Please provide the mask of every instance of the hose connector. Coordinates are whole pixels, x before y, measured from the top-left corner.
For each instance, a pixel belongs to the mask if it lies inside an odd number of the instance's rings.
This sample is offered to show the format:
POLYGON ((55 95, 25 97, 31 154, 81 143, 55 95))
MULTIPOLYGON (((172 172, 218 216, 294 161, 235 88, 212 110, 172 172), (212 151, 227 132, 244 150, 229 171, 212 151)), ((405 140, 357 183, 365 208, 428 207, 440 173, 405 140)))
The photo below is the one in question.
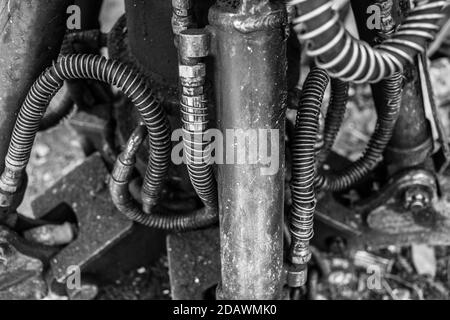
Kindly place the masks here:
POLYGON ((180 96, 180 100, 183 128, 183 148, 187 164, 190 180, 196 192, 206 207, 217 209, 217 188, 212 168, 209 163, 206 150, 208 146, 209 142, 204 140, 204 135, 208 127, 208 110, 206 96, 204 88, 206 77, 206 66, 202 60, 209 55, 210 40, 209 33, 203 29, 189 29, 181 32, 178 37, 179 64, 179 74, 182 91, 180 96))

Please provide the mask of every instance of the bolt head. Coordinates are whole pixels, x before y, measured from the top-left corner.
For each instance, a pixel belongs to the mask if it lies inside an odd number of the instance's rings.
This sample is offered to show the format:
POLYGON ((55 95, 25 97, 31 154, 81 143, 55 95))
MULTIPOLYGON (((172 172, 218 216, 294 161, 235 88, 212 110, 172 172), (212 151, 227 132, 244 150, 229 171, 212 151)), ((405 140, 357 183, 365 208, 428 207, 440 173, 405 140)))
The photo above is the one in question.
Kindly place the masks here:
POLYGON ((404 196, 404 205, 405 209, 414 211, 421 210, 428 207, 431 202, 431 193, 423 187, 411 187, 406 190, 404 196))

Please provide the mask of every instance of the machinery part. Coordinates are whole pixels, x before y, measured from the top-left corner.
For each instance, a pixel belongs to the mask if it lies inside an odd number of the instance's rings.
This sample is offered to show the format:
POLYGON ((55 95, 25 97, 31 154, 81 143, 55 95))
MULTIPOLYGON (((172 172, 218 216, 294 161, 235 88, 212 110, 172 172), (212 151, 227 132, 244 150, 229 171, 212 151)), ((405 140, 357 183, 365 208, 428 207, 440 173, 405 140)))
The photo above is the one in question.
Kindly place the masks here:
POLYGON ((423 103, 425 110, 429 109, 428 118, 430 124, 432 135, 437 137, 436 141, 439 144, 437 152, 433 154, 433 158, 436 171, 440 174, 444 174, 450 163, 450 147, 449 138, 446 133, 443 126, 442 120, 439 115, 438 108, 435 101, 434 93, 432 88, 428 65, 426 56, 421 56, 418 62, 418 69, 421 91, 423 99, 423 103))
POLYGON ((214 208, 206 207, 198 210, 193 213, 184 214, 166 213, 167 214, 158 213, 152 206, 152 211, 148 212, 144 212, 136 201, 129 192, 128 186, 133 173, 135 162, 135 156, 145 137, 145 127, 139 126, 133 133, 130 138, 125 149, 119 156, 114 167, 111 179, 109 185, 111 197, 113 202, 120 212, 130 219, 148 227, 172 231, 186 231, 205 227, 217 222, 217 210, 214 208))
POLYGON ((220 281, 220 249, 219 228, 210 228, 208 229, 191 232, 175 234, 170 234, 167 239, 167 249, 171 290, 171 295, 173 300, 192 300, 215 299, 215 294, 214 289, 220 281))
POLYGON ((294 137, 292 143, 292 172, 291 189, 292 203, 290 219, 290 231, 292 238, 289 259, 293 266, 289 271, 288 278, 288 283, 290 287, 296 287, 303 286, 306 282, 306 265, 311 258, 311 253, 309 247, 309 242, 313 236, 313 225, 315 208, 316 202, 314 188, 316 157, 314 147, 316 142, 319 124, 319 115, 325 90, 328 84, 329 79, 327 74, 324 70, 317 68, 313 68, 308 75, 305 81, 296 120, 295 131, 294 137))
POLYGON ((47 293, 47 286, 42 276, 44 265, 40 260, 22 253, 18 248, 8 241, 11 236, 15 238, 19 235, 12 235, 13 232, 0 226, 0 300, 39 300, 45 297, 47 293))
POLYGON ((402 75, 398 74, 390 79, 384 80, 383 85, 385 96, 385 110, 379 115, 375 131, 371 138, 363 157, 345 169, 334 176, 320 174, 316 176, 315 164, 316 164, 314 145, 316 141, 319 123, 319 117, 323 96, 328 83, 328 75, 324 70, 316 68, 311 70, 305 82, 296 121, 296 132, 292 146, 292 180, 291 184, 292 206, 290 225, 292 240, 290 252, 290 260, 293 265, 289 272, 289 285, 293 287, 303 286, 306 281, 306 265, 312 256, 309 247, 309 242, 313 236, 313 224, 316 201, 314 188, 324 188, 334 191, 346 189, 369 173, 380 161, 385 148, 391 137, 394 126, 399 113, 402 75))
POLYGON ((230 137, 226 137, 224 144, 231 147, 227 152, 230 161, 218 166, 218 183, 220 207, 221 281, 217 291, 218 299, 279 299, 282 295, 284 187, 285 131, 285 114, 287 94, 286 79, 286 40, 287 14, 284 5, 267 1, 246 0, 241 2, 218 1, 210 10, 209 15, 210 26, 208 28, 212 35, 211 46, 214 75, 216 109, 219 131, 233 133, 230 137), (234 158, 236 151, 249 156, 257 142, 251 135, 258 131, 271 133, 271 141, 268 147, 275 152, 271 155, 274 172, 261 160, 254 163, 235 163, 234 158), (237 137, 241 141, 240 147, 234 142, 237 137), (268 170, 266 175, 261 173, 268 170))
MULTIPOLYGON (((383 91, 383 107, 378 117, 375 130, 367 146, 363 156, 343 170, 334 174, 329 174, 317 173, 315 180, 315 187, 321 189, 333 191, 343 191, 369 174, 381 160, 384 152, 392 136, 394 128, 400 112, 400 106, 403 76, 399 73, 391 77, 383 81, 380 85, 383 91)), ((310 97, 305 98, 305 100, 320 101, 316 95, 319 93, 323 94, 327 84, 327 78, 319 78, 313 81, 311 85, 318 87, 309 93, 310 97)), ((304 151, 308 158, 306 162, 301 157, 299 164, 309 175, 301 177, 305 179, 310 179, 310 173, 314 175, 314 169, 310 167, 312 161, 315 163, 313 155, 304 151)), ((318 119, 313 119, 314 115, 307 115, 305 122, 309 124, 313 123, 318 126, 318 119)), ((298 145, 293 144, 293 153, 298 152, 306 146, 298 145)), ((307 132, 303 133, 300 129, 303 135, 297 139, 302 142, 306 138, 312 139, 307 132)), ((343 92, 345 91, 345 83, 337 83, 343 92)), ((341 117, 337 112, 336 114, 336 125, 341 117)), ((293 157, 293 167, 298 160, 293 157)), ((327 140, 333 142, 332 134, 327 140)), ((303 126, 302 122, 297 122, 297 126, 303 126)), ((320 104, 315 107, 320 112, 320 104)), ((309 185, 302 185, 301 187, 309 188, 309 185)), ((306 200, 301 195, 298 199, 306 200)), ((309 210, 315 211, 310 206, 309 210)), ((314 128, 317 133, 317 126, 314 128)), ((312 201, 309 197, 307 201, 312 201)), ((343 102, 344 107, 339 107, 344 109, 345 105, 343 102)), ((296 203, 293 197, 293 203, 296 203)), ((325 152, 329 151, 325 148, 325 152)), ((308 230, 312 230, 312 226, 308 230)))
MULTIPOLYGON (((178 128, 182 126, 178 89, 178 67, 174 66, 177 76, 174 82, 154 76, 153 69, 147 65, 153 58, 146 55, 140 58, 149 59, 144 61, 139 60, 131 54, 132 43, 138 52, 149 52, 158 51, 155 55, 160 55, 159 50, 165 50, 164 55, 169 59, 171 51, 176 51, 173 42, 159 41, 153 45, 145 41, 133 42, 134 37, 127 28, 127 23, 124 14, 118 21, 108 37, 108 48, 112 57, 137 67, 146 77, 148 82, 152 84, 154 91, 167 114, 172 129, 178 128), (159 47, 163 43, 168 47, 159 47), (146 64, 146 70, 142 67, 146 64)), ((185 164, 170 166, 169 173, 165 186, 171 186, 169 193, 164 194, 170 198, 160 200, 160 204, 170 211, 178 211, 174 206, 186 205, 186 197, 192 203, 191 210, 197 209, 195 194, 188 175, 188 171, 185 164)), ((118 144, 125 145, 128 139, 140 121, 140 116, 131 103, 125 99, 121 99, 113 108, 113 114, 116 126, 116 136, 118 144)), ((133 10, 127 13, 129 19, 136 19, 141 22, 142 30, 148 37, 152 38, 154 32, 160 32, 151 28, 150 20, 160 20, 158 5, 166 7, 167 1, 155 1, 153 2, 139 2, 135 4, 143 10, 149 5, 155 5, 154 11, 147 12, 149 15, 144 16, 133 10)), ((136 168, 140 175, 144 175, 147 161, 148 148, 145 144, 138 153, 136 161, 136 168)), ((151 67, 159 68, 163 64, 155 62, 151 67)), ((172 69, 163 71, 165 75, 171 74, 172 69)))
MULTIPOLYGON (((2 2, 2 8, 0 12, 1 37, 0 50, 1 54, 0 61, 0 172, 4 170, 4 161, 19 108, 25 98, 29 88, 37 77, 58 53, 65 31, 65 19, 66 9, 70 1, 49 0, 44 3, 27 1, 13 2, 2 2), (52 37, 41 36, 48 30, 52 30, 52 37)), ((0 212, 0 221, 8 214, 0 212)))
MULTIPOLYGON (((423 101, 423 93, 420 88, 418 77, 417 65, 407 65, 404 71, 403 90, 401 99, 400 112, 393 131, 391 139, 384 153, 384 162, 387 168, 389 174, 394 174, 408 168, 423 164, 429 156, 432 150, 432 141, 430 137, 429 124, 425 116, 423 101)), ((410 3, 396 0, 370 0, 369 2, 365 1, 355 2, 352 3, 358 20, 358 29, 362 40, 368 41, 372 46, 391 37, 410 8, 410 3), (380 9, 381 28, 373 31, 369 30, 367 26, 367 22, 364 18, 364 13, 367 7, 373 4, 377 5, 380 9)), ((385 103, 383 99, 384 91, 382 83, 372 84, 372 95, 378 113, 382 113, 385 103)))
POLYGON ((87 265, 100 256, 115 245, 132 231, 133 223, 118 213, 109 196, 106 181, 108 172, 100 156, 96 153, 88 158, 62 178, 31 203, 34 219, 46 219, 45 215, 61 207, 70 208, 66 211, 72 211, 75 216, 78 230, 76 239, 63 248, 57 246, 57 251, 49 260, 52 276, 59 281, 63 281, 71 272, 71 266, 77 266, 83 272, 87 265))
POLYGON ((413 186, 408 188, 405 192, 404 207, 409 210, 413 212, 429 207, 431 203, 432 195, 426 188, 415 186, 413 186))
POLYGON ((172 24, 172 29, 175 36, 175 45, 178 45, 178 37, 182 31, 192 28, 195 28, 195 24, 193 18, 193 0, 172 0, 173 15, 171 20, 172 24))
POLYGON ((340 128, 344 119, 348 97, 349 83, 342 81, 338 79, 331 79, 331 93, 330 100, 325 120, 324 137, 324 143, 317 159, 320 165, 325 161, 333 145, 340 128))
POLYGON ((438 190, 436 178, 432 173, 425 170, 414 169, 397 175, 393 179, 388 185, 383 188, 379 196, 359 209, 364 211, 367 218, 367 224, 374 230, 379 230, 391 234, 401 233, 400 232, 421 230, 435 227, 436 219, 440 219, 434 205, 438 200, 438 190))
POLYGON ((346 189, 370 173, 381 160, 384 152, 391 138, 400 110, 400 105, 402 89, 402 84, 403 78, 401 74, 397 74, 392 77, 383 81, 382 85, 383 89, 384 108, 378 116, 376 127, 374 132, 370 140, 362 157, 343 170, 336 174, 319 174, 316 178, 316 188, 333 191, 341 191, 346 189))
MULTIPOLYGON (((428 172, 418 170, 395 177, 393 182, 381 190, 381 195, 369 203, 368 207, 364 206, 350 209, 339 203, 329 194, 322 197, 317 203, 315 227, 322 231, 316 234, 314 240, 316 244, 324 243, 331 235, 339 235, 345 238, 349 249, 385 248, 393 244, 397 246, 407 246, 413 243, 426 243, 430 245, 444 245, 449 243, 450 239, 449 235, 450 221, 449 211, 450 205, 448 196, 440 197, 433 195, 431 207, 412 213, 404 208, 404 193, 405 189, 396 182, 402 180, 402 184, 407 188, 414 183, 429 186, 428 179, 435 184, 435 178, 428 172)), ((446 194, 449 190, 449 180, 447 176, 438 176, 441 194, 446 194)))
POLYGON ((31 89, 20 111, 13 134, 9 149, 5 161, 5 169, 0 179, 0 187, 2 198, 0 205, 7 208, 10 204, 11 199, 20 184, 22 174, 27 164, 36 133, 39 127, 42 116, 52 96, 59 90, 66 79, 85 78, 100 80, 118 86, 133 102, 141 114, 148 131, 150 139, 151 154, 144 181, 142 201, 150 207, 155 204, 164 178, 168 168, 171 148, 169 126, 164 113, 157 100, 140 75, 127 66, 119 62, 94 55, 68 55, 63 56, 40 76, 31 89))
POLYGON ((134 58, 139 71, 163 86, 172 85, 176 86, 178 80, 177 65, 178 64, 176 48, 174 47, 173 38, 169 36, 172 32, 171 18, 172 12, 171 2, 167 0, 144 1, 136 0, 125 0, 127 37, 128 36, 129 51, 134 58))
MULTIPOLYGON (((412 66, 408 68, 404 78, 403 92, 401 96, 400 113, 393 131, 391 139, 385 153, 385 159, 391 174, 399 172, 405 169, 423 164, 429 157, 433 150, 433 142, 430 130, 430 124, 426 117, 423 100, 422 91, 420 88, 420 80, 418 76, 418 70, 417 66, 412 66)), ((419 54, 416 61, 423 59, 419 54)))
POLYGON ((51 267, 47 278, 51 285, 57 285, 66 288, 65 283, 58 285, 53 280, 63 281, 74 267, 80 267, 82 282, 92 276, 94 281, 102 283, 113 281, 127 272, 159 259, 160 255, 164 248, 164 233, 157 231, 149 232, 148 228, 134 223, 122 215, 115 207, 111 199, 107 184, 110 174, 101 155, 97 152, 87 158, 47 189, 31 202, 31 212, 33 219, 29 221, 19 214, 19 224, 14 228, 25 231, 21 234, 29 233, 31 227, 55 223, 70 222, 76 225, 78 232, 74 240, 64 247, 59 246, 53 247, 43 246, 34 241, 31 246, 26 244, 24 238, 17 236, 18 240, 10 237, 6 240, 28 256, 35 256, 39 252, 38 258, 51 267), (130 250, 140 253, 130 255, 130 250))
POLYGON ((360 83, 375 83, 392 76, 396 73, 402 73, 404 66, 408 63, 414 64, 414 59, 417 53, 423 53, 427 44, 433 40, 442 22, 447 16, 448 1, 430 1, 420 4, 412 10, 404 22, 392 36, 374 48, 369 47, 367 43, 356 40, 345 30, 344 26, 340 24, 338 14, 332 11, 332 1, 326 0, 293 0, 287 5, 296 5, 299 16, 293 22, 300 41, 310 41, 306 48, 308 56, 315 57, 317 66, 328 71, 330 76, 345 81, 360 83))
POLYGON ((100 23, 99 18, 102 6, 104 1, 102 0, 97 1, 85 0, 73 0, 74 4, 80 7, 81 12, 84 12, 81 16, 81 22, 80 26, 82 30, 100 29, 100 23))
POLYGON ((183 126, 183 149, 187 164, 190 180, 196 192, 206 207, 217 210, 218 206, 217 191, 217 185, 215 180, 212 166, 209 164, 210 156, 207 149, 209 142, 204 139, 204 136, 208 127, 208 107, 206 103, 206 95, 204 90, 204 86, 206 74, 206 65, 200 61, 209 54, 209 36, 206 31, 198 29, 189 29, 180 32, 178 38, 180 62, 179 70, 182 90, 180 102, 183 126))

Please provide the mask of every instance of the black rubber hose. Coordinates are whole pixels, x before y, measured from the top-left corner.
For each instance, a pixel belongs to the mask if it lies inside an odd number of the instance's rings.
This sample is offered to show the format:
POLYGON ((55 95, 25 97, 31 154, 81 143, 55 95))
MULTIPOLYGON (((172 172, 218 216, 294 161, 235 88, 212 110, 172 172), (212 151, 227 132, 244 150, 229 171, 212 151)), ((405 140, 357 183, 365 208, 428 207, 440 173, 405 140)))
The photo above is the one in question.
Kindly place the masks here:
POLYGON ((327 174, 329 175, 319 174, 316 178, 316 188, 332 191, 341 191, 348 188, 369 174, 382 159, 384 151, 391 138, 397 120, 399 115, 402 89, 402 84, 403 78, 402 74, 398 73, 390 78, 385 80, 381 83, 384 95, 384 105, 378 116, 375 130, 370 140, 362 157, 345 169, 336 174, 327 174))
MULTIPOLYGON (((212 165, 209 162, 210 155, 208 151, 209 142, 204 139, 205 134, 208 128, 208 106, 204 86, 205 80, 205 76, 197 77, 191 77, 189 73, 180 71, 180 82, 183 88, 180 99, 183 137, 183 150, 185 157, 190 180, 197 194, 206 207, 213 208, 218 208, 218 203, 217 184, 215 179, 212 165)), ((190 65, 184 65, 180 64, 180 70, 195 68, 202 69, 206 75, 206 69, 205 64, 195 61, 190 65)), ((179 39, 183 40, 181 34, 179 39)))
POLYGON ((69 92, 63 87, 61 97, 58 99, 56 99, 57 95, 53 98, 46 112, 41 121, 39 130, 44 131, 54 127, 58 125, 75 113, 75 106, 69 92))
POLYGON ((300 265, 304 265, 309 259, 309 242, 313 236, 313 224, 316 202, 314 186, 314 182, 316 174, 316 151, 314 147, 316 143, 319 126, 319 118, 324 94, 329 81, 328 75, 325 70, 317 68, 313 68, 308 75, 303 86, 302 94, 296 120, 294 137, 292 143, 292 168, 291 191, 292 202, 290 222, 290 231, 292 236, 291 249, 291 262, 300 265))
POLYGON ((292 144, 292 174, 291 189, 292 203, 290 225, 290 230, 292 235, 291 256, 293 264, 304 264, 295 261, 302 261, 310 255, 308 246, 313 234, 313 224, 316 201, 315 189, 324 189, 332 191, 340 191, 346 189, 366 176, 381 160, 385 149, 391 137, 400 109, 403 76, 397 73, 391 78, 383 81, 382 85, 385 99, 384 108, 379 114, 375 130, 363 156, 347 168, 335 174, 316 174, 316 154, 314 148, 319 127, 319 116, 323 98, 329 79, 325 69, 313 68, 306 79, 303 90, 297 115, 294 138, 292 144))
POLYGON ((331 79, 330 83, 331 85, 331 95, 329 103, 325 120, 324 137, 324 143, 322 148, 318 156, 318 163, 321 164, 325 161, 334 144, 337 135, 343 122, 346 110, 348 100, 349 82, 344 82, 338 79, 331 79))
MULTIPOLYGON (((74 114, 75 108, 75 103, 71 97, 70 90, 60 90, 61 96, 59 100, 53 98, 41 121, 40 131, 44 131, 56 126, 69 117, 74 114)), ((74 47, 74 43, 78 42, 85 43, 94 44, 99 47, 105 44, 99 39, 105 38, 105 35, 98 30, 87 30, 83 31, 66 33, 61 47, 60 54, 64 55, 77 53, 74 47)))
POLYGON ((201 107, 197 107, 186 105, 182 100, 181 104, 183 128, 183 141, 184 151, 186 158, 188 172, 190 180, 198 196, 206 207, 217 208, 218 206, 217 184, 214 176, 213 167, 208 163, 209 159, 207 150, 209 142, 203 140, 206 130, 208 113, 206 103, 204 103, 201 107))
POLYGON ((186 231, 193 230, 212 225, 218 221, 218 211, 208 207, 205 207, 192 213, 186 214, 166 213, 162 214, 157 212, 155 207, 152 207, 150 212, 144 212, 138 202, 131 195, 128 187, 133 171, 135 163, 135 156, 146 134, 145 127, 139 126, 132 134, 125 149, 119 156, 115 164, 109 186, 112 200, 118 210, 130 219, 148 227, 161 229, 169 231, 186 231))
MULTIPOLYGON (((163 180, 167 173, 169 165, 171 148, 170 127, 166 116, 158 101, 142 76, 125 64, 96 55, 77 54, 61 56, 50 68, 43 72, 31 88, 20 110, 12 136, 5 162, 5 169, 0 178, 0 193, 10 198, 18 188, 23 173, 29 160, 30 154, 42 117, 45 112, 50 100, 61 87, 66 79, 89 79, 102 81, 118 87, 136 106, 148 131, 151 154, 144 181, 143 189, 153 197, 155 204, 159 194, 163 180)), ((8 205, 8 199, 2 198, 2 206, 8 205)))

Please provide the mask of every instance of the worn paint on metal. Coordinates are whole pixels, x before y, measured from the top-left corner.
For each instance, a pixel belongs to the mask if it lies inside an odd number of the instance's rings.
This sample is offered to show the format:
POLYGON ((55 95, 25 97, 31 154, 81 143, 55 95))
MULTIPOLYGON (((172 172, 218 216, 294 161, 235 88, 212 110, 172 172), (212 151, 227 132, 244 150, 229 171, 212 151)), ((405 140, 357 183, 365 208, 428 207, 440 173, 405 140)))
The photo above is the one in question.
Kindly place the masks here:
MULTIPOLYGON (((216 113, 218 126, 224 133, 226 129, 274 129, 279 130, 279 167, 277 174, 265 176, 261 175, 261 164, 228 164, 218 165, 218 174, 220 214, 221 268, 222 282, 217 294, 220 299, 276 299, 281 297, 283 260, 283 239, 282 235, 284 196, 284 147, 286 88, 286 35, 285 28, 287 16, 284 6, 264 1, 247 1, 248 7, 235 8, 222 3, 211 8, 209 16, 215 76, 216 113), (237 29, 235 22, 256 19, 269 15, 277 15, 283 24, 275 27, 267 24, 248 32, 242 32, 237 29)), ((249 140, 249 144, 257 142, 249 140)), ((246 151, 250 150, 247 144, 246 151)))

